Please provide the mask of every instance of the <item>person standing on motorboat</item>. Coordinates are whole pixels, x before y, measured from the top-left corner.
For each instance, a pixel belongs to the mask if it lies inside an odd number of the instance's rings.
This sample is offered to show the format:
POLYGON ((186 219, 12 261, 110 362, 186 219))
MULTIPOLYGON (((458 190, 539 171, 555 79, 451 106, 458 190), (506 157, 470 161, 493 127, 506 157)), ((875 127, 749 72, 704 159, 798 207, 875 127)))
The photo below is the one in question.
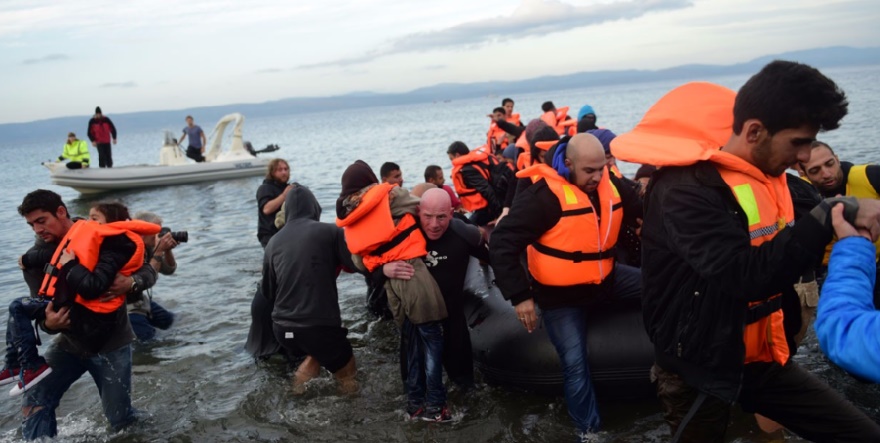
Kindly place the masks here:
POLYGON ((117 132, 113 123, 108 117, 104 116, 100 107, 96 107, 94 116, 90 120, 88 124, 88 136, 93 146, 98 149, 99 157, 99 168, 111 168, 113 164, 111 146, 111 141, 114 146, 117 142, 117 132))
POLYGON ((64 146, 62 154, 58 157, 58 161, 68 160, 66 167, 69 169, 80 169, 89 167, 90 157, 87 144, 82 140, 78 140, 74 132, 70 132, 68 135, 67 142, 64 146))
POLYGON ((641 277, 638 269, 615 262, 614 248, 624 220, 641 216, 641 202, 636 193, 608 172, 602 144, 594 135, 578 133, 566 144, 557 147, 551 164, 537 164, 518 172, 517 177, 530 177, 534 183, 517 194, 509 213, 496 227, 490 239, 490 255, 497 283, 505 298, 511 301, 521 323, 531 333, 539 326, 536 304, 541 308, 544 326, 559 356, 564 373, 564 391, 569 413, 583 439, 599 431, 600 418, 586 353, 586 314, 595 311, 602 302, 617 299, 638 300, 641 294, 641 277), (530 279, 519 258, 527 250, 530 279))
POLYGON ((204 156, 206 144, 206 137, 201 127, 194 124, 193 116, 187 115, 185 119, 187 125, 183 129, 183 133, 178 144, 183 144, 184 140, 189 137, 189 143, 186 152, 186 156, 198 162, 205 162, 205 157, 204 156))

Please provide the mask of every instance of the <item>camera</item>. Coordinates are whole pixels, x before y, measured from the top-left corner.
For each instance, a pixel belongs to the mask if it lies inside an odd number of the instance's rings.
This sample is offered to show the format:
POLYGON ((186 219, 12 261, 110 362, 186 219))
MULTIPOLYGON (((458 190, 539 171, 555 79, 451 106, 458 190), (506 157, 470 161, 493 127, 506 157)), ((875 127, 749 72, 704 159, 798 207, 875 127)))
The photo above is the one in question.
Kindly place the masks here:
POLYGON ((166 233, 170 233, 173 240, 179 243, 184 243, 188 242, 188 231, 182 231, 172 232, 170 228, 164 227, 160 229, 159 237, 163 237, 166 233))

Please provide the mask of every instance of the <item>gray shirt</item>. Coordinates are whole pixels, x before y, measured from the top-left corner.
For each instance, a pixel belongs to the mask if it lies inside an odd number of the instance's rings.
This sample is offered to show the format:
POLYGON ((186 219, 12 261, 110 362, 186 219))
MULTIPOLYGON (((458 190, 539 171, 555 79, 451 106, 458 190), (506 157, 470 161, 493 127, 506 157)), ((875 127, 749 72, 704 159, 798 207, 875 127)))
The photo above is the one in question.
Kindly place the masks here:
POLYGON ((193 125, 192 127, 187 126, 183 128, 183 132, 186 136, 188 140, 188 146, 196 148, 202 148, 202 144, 201 135, 204 133, 201 127, 197 125, 193 125))

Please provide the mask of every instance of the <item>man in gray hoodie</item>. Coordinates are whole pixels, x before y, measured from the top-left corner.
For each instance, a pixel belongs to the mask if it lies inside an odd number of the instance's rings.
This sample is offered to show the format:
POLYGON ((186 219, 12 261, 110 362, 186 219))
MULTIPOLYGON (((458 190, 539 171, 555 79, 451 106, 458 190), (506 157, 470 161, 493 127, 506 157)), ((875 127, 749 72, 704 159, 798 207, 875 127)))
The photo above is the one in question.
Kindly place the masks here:
POLYGON ((319 374, 322 366, 334 374, 343 392, 350 393, 357 390, 355 361, 351 345, 347 339, 347 329, 342 327, 336 282, 340 268, 355 269, 341 229, 332 224, 319 222, 321 208, 311 191, 299 185, 286 195, 286 224, 266 245, 263 268, 262 293, 274 307, 272 312, 273 330, 277 339, 292 355, 307 356, 295 372, 293 384, 295 394, 305 392, 304 384, 319 374))

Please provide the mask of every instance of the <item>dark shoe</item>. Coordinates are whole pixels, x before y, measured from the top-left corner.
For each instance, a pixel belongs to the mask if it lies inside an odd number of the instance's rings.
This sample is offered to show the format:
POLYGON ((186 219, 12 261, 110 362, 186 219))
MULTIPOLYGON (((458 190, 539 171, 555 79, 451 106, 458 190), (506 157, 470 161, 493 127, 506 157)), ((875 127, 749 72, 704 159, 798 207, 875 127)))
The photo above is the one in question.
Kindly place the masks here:
POLYGON ((428 407, 423 415, 422 420, 426 421, 435 422, 448 422, 452 421, 452 417, 448 410, 449 409, 445 406, 441 407, 428 407))
POLYGON ((409 420, 415 420, 424 419, 425 413, 425 409, 420 405, 408 404, 405 409, 407 415, 409 420))
POLYGON ((26 391, 32 389, 38 382, 42 380, 52 372, 52 370, 47 364, 43 363, 38 369, 34 370, 24 369, 21 373, 18 383, 10 390, 9 395, 12 396, 16 396, 20 395, 26 391))
POLYGON ((11 368, 5 367, 0 373, 0 386, 3 386, 14 383, 16 382, 20 373, 20 368, 11 368))

